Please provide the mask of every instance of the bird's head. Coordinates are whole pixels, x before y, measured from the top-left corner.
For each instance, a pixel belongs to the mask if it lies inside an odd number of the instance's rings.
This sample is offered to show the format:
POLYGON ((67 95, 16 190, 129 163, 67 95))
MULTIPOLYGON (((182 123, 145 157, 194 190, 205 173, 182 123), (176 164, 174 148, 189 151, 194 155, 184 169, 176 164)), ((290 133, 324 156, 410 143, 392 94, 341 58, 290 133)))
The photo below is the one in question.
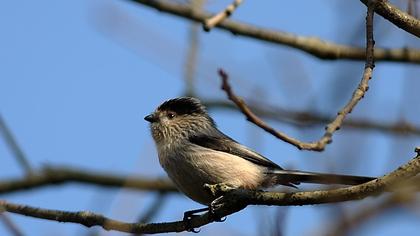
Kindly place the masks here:
POLYGON ((207 134, 215 128, 215 124, 213 120, 209 115, 204 105, 197 98, 189 97, 180 97, 178 98, 168 100, 159 105, 155 111, 144 118, 146 121, 150 122, 151 131, 154 139, 157 143, 163 142, 168 143, 185 140, 194 135, 207 134))

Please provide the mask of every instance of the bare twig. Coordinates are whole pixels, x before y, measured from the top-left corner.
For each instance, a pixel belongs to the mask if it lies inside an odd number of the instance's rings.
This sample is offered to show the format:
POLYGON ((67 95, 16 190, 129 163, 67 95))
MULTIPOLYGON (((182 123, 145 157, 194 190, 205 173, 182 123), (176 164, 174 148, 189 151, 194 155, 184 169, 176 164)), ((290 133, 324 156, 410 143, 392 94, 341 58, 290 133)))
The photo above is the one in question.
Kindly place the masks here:
POLYGON ((99 226, 106 230, 112 230, 130 233, 135 233, 139 234, 144 233, 149 233, 180 232, 188 230, 191 227, 198 227, 213 222, 212 218, 207 213, 199 217, 194 217, 191 221, 189 226, 183 221, 179 221, 164 223, 151 223, 147 224, 139 223, 128 223, 108 218, 102 215, 87 211, 83 211, 73 212, 38 208, 25 205, 15 204, 0 200, 0 210, 37 218, 61 222, 66 222, 77 223, 88 227, 99 226))
POLYGON ((9 216, 1 212, 1 208, 0 211, 0 221, 3 223, 13 236, 22 236, 24 235, 15 223, 11 220, 9 216))
MULTIPOLYGON (((410 33, 420 38, 420 20, 402 11, 395 6, 390 3, 386 0, 375 0, 375 4, 378 4, 375 8, 375 12, 376 12, 384 18, 405 31, 410 33)), ((373 0, 359 0, 367 6, 373 0)))
POLYGON ((222 80, 222 89, 226 92, 229 99, 233 101, 247 118, 251 122, 255 124, 276 137, 302 150, 323 151, 326 145, 332 142, 332 136, 334 132, 340 128, 345 118, 353 109, 364 96, 368 89, 368 83, 371 78, 374 66, 373 57, 374 48, 373 31, 373 6, 369 6, 366 19, 366 39, 367 43, 366 50, 366 60, 365 67, 361 82, 359 84, 350 100, 338 113, 334 120, 327 125, 324 135, 316 142, 303 142, 297 139, 290 137, 284 133, 278 131, 267 124, 252 112, 242 99, 236 96, 232 90, 228 82, 228 75, 223 70, 219 70, 219 74, 222 80))
MULTIPOLYGON (((304 37, 284 32, 276 31, 255 26, 226 19, 221 23, 216 25, 216 27, 230 32, 234 34, 261 40, 273 43, 287 46, 304 51, 312 55, 321 59, 331 60, 336 59, 361 60, 365 60, 366 53, 364 48, 347 46, 333 43, 313 37, 304 37)), ((207 18, 211 17, 211 13, 193 11, 191 7, 169 1, 156 0, 152 1, 144 0, 129 0, 149 7, 154 8, 160 11, 168 13, 185 18, 199 22, 203 22, 207 18)), ((393 49, 376 48, 374 56, 376 61, 392 61, 399 62, 420 63, 420 50, 411 48, 393 49)))
POLYGON ((65 183, 74 182, 87 184, 91 184, 108 187, 128 188, 131 189, 152 191, 165 192, 176 192, 177 190, 169 180, 159 179, 151 179, 136 177, 119 176, 108 173, 102 173, 91 171, 92 170, 86 171, 67 168, 54 168, 50 167, 45 169, 39 173, 35 173, 32 175, 25 178, 6 180, 0 181, 0 194, 32 189, 43 186, 63 184, 65 183))
MULTIPOLYGON (((167 199, 166 196, 167 196, 166 193, 160 191, 154 200, 148 208, 139 218, 138 223, 149 223, 156 214, 163 208, 165 200, 167 199)), ((134 233, 133 236, 139 236, 143 234, 138 234, 134 233)))
POLYGON ((242 99, 235 95, 228 81, 228 76, 223 70, 219 70, 219 74, 222 80, 222 88, 226 93, 229 99, 235 103, 236 105, 246 117, 249 121, 253 123, 263 129, 267 132, 282 140, 299 148, 300 149, 304 149, 304 143, 294 138, 290 137, 284 133, 276 130, 267 124, 252 112, 242 99))
POLYGON ((27 175, 31 174, 32 170, 28 160, 27 159, 24 153, 18 144, 12 133, 8 127, 6 123, 0 113, 0 132, 3 135, 4 139, 10 148, 16 159, 20 165, 25 171, 27 175))
MULTIPOLYGON (((185 64, 185 77, 186 87, 185 96, 194 96, 195 93, 194 80, 197 64, 197 60, 199 45, 199 25, 193 21, 190 26, 189 33, 189 41, 188 43, 189 47, 187 51, 187 56, 185 64)), ((192 9, 195 11, 200 11, 205 0, 191 0, 192 9)))
POLYGON ((138 221, 140 223, 148 223, 162 208, 164 204, 164 202, 167 198, 165 197, 167 197, 166 193, 160 191, 154 200, 154 201, 145 213, 141 215, 138 221))
POLYGON ((371 206, 365 206, 355 213, 350 216, 343 217, 337 222, 332 225, 332 227, 326 227, 330 231, 324 235, 334 236, 349 235, 350 231, 360 225, 383 212, 396 207, 406 206, 413 202, 413 193, 397 192, 383 201, 378 204, 371 206))
MULTIPOLYGON (((296 111, 275 106, 276 107, 265 104, 259 104, 251 103, 246 105, 258 116, 272 120, 285 123, 299 127, 310 127, 316 125, 325 125, 334 118, 317 113, 304 111, 296 111)), ((358 118, 350 118, 345 120, 342 126, 350 128, 359 129, 362 131, 378 131, 392 134, 405 135, 420 135, 420 127, 416 127, 416 126, 403 120, 392 123, 381 123, 370 120, 358 118)), ((224 100, 208 100, 202 99, 203 103, 210 109, 228 109, 237 111, 237 107, 236 105, 224 100)))
POLYGON ((210 18, 206 19, 203 24, 203 28, 205 31, 209 31, 218 24, 222 21, 229 17, 242 2, 242 0, 234 0, 231 4, 227 6, 224 10, 215 15, 210 18))
MULTIPOLYGON (((219 216, 226 216, 241 210, 248 205, 275 205, 279 206, 294 205, 306 205, 330 203, 363 199, 370 196, 375 196, 387 190, 390 190, 396 187, 402 182, 416 175, 420 172, 420 163, 419 150, 416 157, 407 163, 401 166, 394 171, 380 178, 360 185, 332 190, 325 190, 289 193, 255 191, 240 189, 233 189, 223 184, 209 185, 207 186, 211 192, 217 196, 224 195, 224 204, 213 213, 219 216)), ((213 222, 215 218, 208 213, 192 218, 188 225, 181 221, 162 223, 141 224, 133 223, 127 223, 107 218, 101 215, 86 211, 72 212, 37 208, 25 205, 14 204, 4 201, 0 201, 0 209, 5 211, 27 216, 56 221, 77 223, 87 227, 100 226, 106 230, 114 230, 133 233, 150 233, 179 232, 184 231, 191 227, 196 228, 213 222)))

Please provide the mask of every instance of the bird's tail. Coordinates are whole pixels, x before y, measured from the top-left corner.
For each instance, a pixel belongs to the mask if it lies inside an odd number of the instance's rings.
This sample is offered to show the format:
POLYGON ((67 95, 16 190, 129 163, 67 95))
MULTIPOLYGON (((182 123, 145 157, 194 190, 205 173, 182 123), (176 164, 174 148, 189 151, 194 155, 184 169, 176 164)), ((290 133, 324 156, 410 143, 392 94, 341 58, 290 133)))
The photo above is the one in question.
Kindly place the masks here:
POLYGON ((349 175, 331 174, 311 172, 292 170, 281 170, 277 169, 272 171, 268 174, 274 174, 277 184, 288 185, 288 186, 295 185, 302 183, 329 184, 352 185, 356 185, 368 182, 377 178, 372 177, 358 176, 349 175))

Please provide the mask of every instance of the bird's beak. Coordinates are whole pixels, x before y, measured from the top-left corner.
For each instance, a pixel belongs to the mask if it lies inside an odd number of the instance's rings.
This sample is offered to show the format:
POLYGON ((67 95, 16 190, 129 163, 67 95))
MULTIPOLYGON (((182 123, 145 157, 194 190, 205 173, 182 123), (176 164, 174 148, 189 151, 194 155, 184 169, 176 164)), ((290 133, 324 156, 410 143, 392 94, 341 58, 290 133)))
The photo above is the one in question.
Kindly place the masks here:
POLYGON ((150 114, 144 117, 145 120, 151 123, 158 121, 158 117, 153 113, 151 114, 150 114))

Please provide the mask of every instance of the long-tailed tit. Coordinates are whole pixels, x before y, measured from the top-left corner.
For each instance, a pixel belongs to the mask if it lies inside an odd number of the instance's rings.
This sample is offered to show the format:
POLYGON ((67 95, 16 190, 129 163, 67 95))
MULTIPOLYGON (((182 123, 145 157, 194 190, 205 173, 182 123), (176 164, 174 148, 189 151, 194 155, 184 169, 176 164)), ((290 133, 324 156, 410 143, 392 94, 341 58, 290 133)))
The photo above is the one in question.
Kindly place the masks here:
POLYGON ((181 97, 165 101, 153 113, 143 118, 150 123, 151 132, 157 148, 160 163, 178 189, 193 200, 207 206, 214 200, 214 196, 204 189, 204 184, 214 184, 223 183, 236 188, 241 188, 254 190, 271 187, 278 185, 294 186, 302 182, 307 183, 356 185, 375 179, 370 177, 328 174, 291 170, 285 170, 278 165, 256 152, 247 147, 240 144, 217 129, 216 124, 198 99, 190 97, 181 97))

